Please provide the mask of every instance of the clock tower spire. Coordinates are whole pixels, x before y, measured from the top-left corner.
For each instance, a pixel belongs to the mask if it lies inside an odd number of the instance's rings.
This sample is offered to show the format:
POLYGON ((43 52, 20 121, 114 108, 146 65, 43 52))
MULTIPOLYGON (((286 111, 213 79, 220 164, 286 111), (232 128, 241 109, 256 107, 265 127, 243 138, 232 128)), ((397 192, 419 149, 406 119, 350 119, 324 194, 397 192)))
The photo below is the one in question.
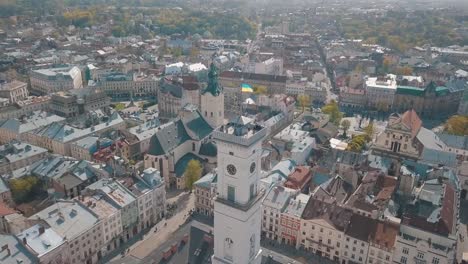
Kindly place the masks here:
POLYGON ((217 143, 218 155, 218 194, 215 200, 214 207, 214 250, 213 263, 220 264, 228 264, 232 263, 241 264, 256 264, 261 262, 260 236, 261 228, 261 202, 264 192, 258 189, 262 146, 262 142, 266 134, 266 129, 247 118, 241 117, 235 121, 222 126, 212 133, 217 143))

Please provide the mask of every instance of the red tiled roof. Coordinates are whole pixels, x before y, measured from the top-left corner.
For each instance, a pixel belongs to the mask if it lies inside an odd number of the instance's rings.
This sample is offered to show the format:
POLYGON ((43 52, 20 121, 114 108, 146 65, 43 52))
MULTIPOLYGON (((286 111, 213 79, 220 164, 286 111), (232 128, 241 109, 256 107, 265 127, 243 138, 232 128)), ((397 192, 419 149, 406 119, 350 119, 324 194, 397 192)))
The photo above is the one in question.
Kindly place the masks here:
POLYGON ((381 246, 387 248, 392 248, 395 243, 396 237, 397 236, 399 231, 399 227, 395 224, 393 224, 386 222, 378 222, 375 226, 375 228, 371 234, 370 237, 370 242, 381 246))
POLYGON ((446 183, 445 188, 445 193, 442 206, 441 215, 441 219, 439 220, 439 224, 443 224, 449 233, 451 233, 454 223, 454 210, 455 196, 455 192, 452 186, 446 183))
POLYGON ((415 137, 419 131, 422 125, 422 121, 414 110, 415 109, 413 109, 406 111, 401 117, 401 122, 411 130, 412 137, 415 137))
POLYGON ((5 216, 16 213, 16 211, 8 206, 4 202, 0 201, 0 216, 5 216))
POLYGON ((309 182, 311 177, 310 168, 306 166, 299 166, 297 167, 296 167, 295 171, 289 175, 287 180, 284 184, 285 187, 293 189, 301 189, 309 182))

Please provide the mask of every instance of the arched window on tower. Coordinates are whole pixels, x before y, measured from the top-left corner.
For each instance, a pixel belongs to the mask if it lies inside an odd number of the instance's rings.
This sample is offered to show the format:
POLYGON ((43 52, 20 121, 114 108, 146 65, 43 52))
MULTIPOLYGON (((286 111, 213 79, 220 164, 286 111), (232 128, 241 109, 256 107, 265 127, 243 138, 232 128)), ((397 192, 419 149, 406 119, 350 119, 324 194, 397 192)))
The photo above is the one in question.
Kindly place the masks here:
POLYGON ((252 258, 254 257, 255 253, 255 235, 253 234, 250 239, 250 250, 249 257, 252 258))
POLYGON ((233 261, 233 243, 234 243, 232 239, 228 238, 226 238, 224 242, 224 258, 228 260, 233 261))

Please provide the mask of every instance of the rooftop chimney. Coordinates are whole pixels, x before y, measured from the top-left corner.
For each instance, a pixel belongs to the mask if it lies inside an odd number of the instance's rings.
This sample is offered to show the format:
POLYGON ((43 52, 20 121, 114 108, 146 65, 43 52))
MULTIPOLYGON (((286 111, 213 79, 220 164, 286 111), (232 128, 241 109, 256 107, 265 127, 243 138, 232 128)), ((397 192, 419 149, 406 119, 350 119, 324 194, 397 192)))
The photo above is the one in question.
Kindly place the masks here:
POLYGON ((39 235, 43 234, 45 232, 45 228, 42 226, 40 226, 38 232, 39 230, 39 235))
POLYGON ((27 245, 27 241, 26 237, 23 237, 22 241, 24 245, 27 245))

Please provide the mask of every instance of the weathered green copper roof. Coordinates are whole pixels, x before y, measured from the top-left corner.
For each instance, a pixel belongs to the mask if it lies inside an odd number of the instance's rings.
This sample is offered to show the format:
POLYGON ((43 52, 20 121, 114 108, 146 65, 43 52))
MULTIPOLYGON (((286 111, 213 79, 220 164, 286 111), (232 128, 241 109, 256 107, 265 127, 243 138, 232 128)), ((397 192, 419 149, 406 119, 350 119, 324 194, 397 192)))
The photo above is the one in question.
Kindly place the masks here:
POLYGON ((426 89, 417 87, 409 86, 398 86, 396 92, 398 94, 410 95, 417 96, 423 96, 425 92, 425 90, 426 89))
POLYGON ((221 94, 222 90, 222 88, 218 82, 218 73, 216 67, 213 63, 211 63, 210 68, 208 75, 208 84, 204 92, 210 92, 213 96, 217 96, 221 94))
POLYGON ((424 96, 426 93, 435 92, 436 96, 443 96, 449 93, 449 89, 446 87, 440 86, 436 86, 432 81, 428 86, 424 88, 409 86, 398 86, 396 92, 398 94, 410 95, 415 96, 424 96))
POLYGON ((446 87, 438 86, 440 87, 436 87, 436 95, 439 96, 443 96, 449 93, 449 89, 446 87))
POLYGON ((200 147, 199 154, 204 156, 215 157, 217 154, 217 145, 210 141, 206 143, 203 143, 200 147))
POLYGON ((184 118, 185 127, 193 133, 191 137, 195 137, 198 139, 202 139, 209 135, 213 130, 213 129, 199 113, 200 112, 196 111, 190 117, 184 118))

